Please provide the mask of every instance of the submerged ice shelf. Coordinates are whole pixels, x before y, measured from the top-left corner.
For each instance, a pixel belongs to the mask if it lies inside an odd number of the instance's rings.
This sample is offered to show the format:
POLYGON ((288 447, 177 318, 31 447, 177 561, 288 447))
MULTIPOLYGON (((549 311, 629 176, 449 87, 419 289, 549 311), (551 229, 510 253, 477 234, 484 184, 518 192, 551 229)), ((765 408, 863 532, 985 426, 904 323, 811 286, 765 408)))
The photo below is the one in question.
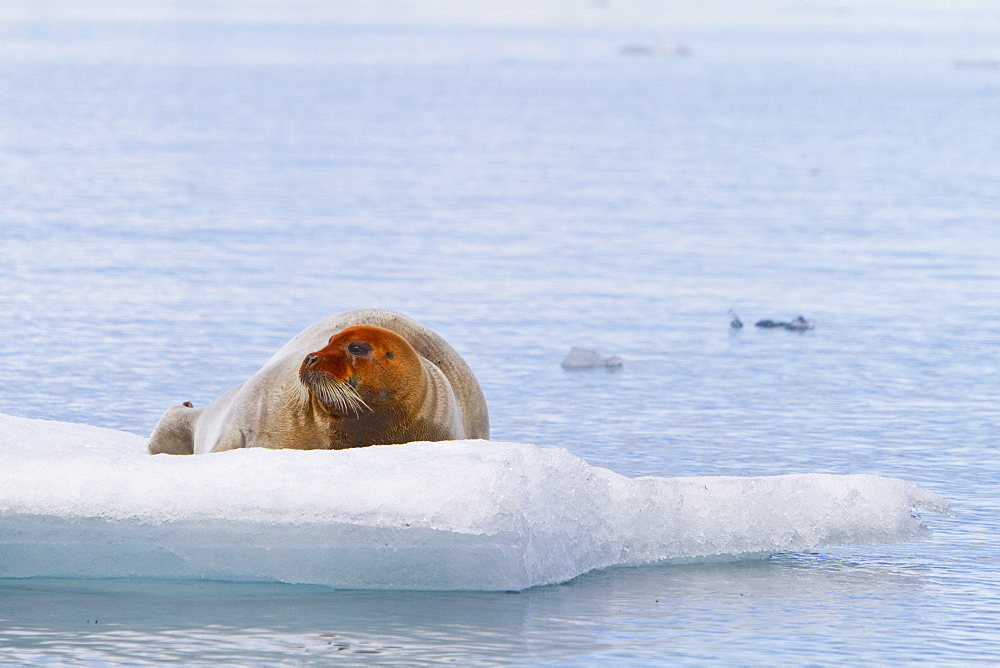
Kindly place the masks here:
POLYGON ((668 561, 733 560, 820 546, 913 541, 929 535, 913 508, 949 513, 944 499, 907 481, 868 475, 796 474, 760 477, 629 478, 592 465, 560 448, 487 441, 421 443, 339 451, 241 450, 202 456, 148 456, 142 436, 88 426, 0 415, 0 577, 130 577, 265 580, 356 588, 509 590, 560 582, 597 568, 668 561))

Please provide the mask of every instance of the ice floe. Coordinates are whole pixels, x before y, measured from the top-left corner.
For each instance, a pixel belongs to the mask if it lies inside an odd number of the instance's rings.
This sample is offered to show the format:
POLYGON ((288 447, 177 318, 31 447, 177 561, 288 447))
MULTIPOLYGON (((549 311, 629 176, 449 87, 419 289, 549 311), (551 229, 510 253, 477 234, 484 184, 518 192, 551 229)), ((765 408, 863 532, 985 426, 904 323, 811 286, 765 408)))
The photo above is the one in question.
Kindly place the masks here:
POLYGON ((760 477, 629 478, 592 465, 561 448, 488 441, 461 441, 383 446, 340 451, 242 450, 199 456, 146 455, 143 436, 89 426, 0 415, 0 577, 133 577, 279 581, 358 588, 512 590, 565 581, 593 569, 616 565, 744 559, 821 546, 914 541, 929 535, 913 508, 949 513, 944 499, 909 482, 870 475, 795 474, 760 477))

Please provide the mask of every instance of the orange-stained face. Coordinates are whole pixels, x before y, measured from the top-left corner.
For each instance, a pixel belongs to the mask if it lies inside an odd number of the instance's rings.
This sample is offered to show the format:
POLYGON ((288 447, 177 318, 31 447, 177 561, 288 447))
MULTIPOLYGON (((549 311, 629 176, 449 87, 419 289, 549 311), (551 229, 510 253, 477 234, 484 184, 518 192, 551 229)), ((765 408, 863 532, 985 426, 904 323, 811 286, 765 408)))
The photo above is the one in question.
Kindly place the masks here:
POLYGON ((305 357, 299 369, 299 380, 310 389, 324 406, 333 414, 345 417, 359 417, 374 410, 377 405, 392 401, 410 389, 415 378, 423 378, 419 357, 407 341, 390 330, 373 326, 356 326, 347 328, 333 335, 326 347, 305 357))

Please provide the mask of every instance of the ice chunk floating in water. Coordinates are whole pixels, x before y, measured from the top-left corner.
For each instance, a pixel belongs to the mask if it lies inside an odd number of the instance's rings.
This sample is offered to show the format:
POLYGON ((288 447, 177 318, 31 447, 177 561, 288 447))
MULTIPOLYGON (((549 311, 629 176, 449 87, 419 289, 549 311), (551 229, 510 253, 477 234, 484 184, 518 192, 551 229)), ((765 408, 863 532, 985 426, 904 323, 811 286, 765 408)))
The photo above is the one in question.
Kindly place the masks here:
POLYGON ((610 370, 622 368, 624 361, 619 357, 603 358, 597 351, 573 347, 560 364, 564 369, 571 370, 576 370, 598 368, 602 367, 610 370))
POLYGON ((485 441, 422 443, 338 451, 240 450, 195 457, 144 454, 146 439, 130 434, 87 426, 0 415, 0 577, 151 577, 268 580, 361 588, 514 590, 566 580, 596 568, 620 564, 743 558, 825 545, 912 541, 930 533, 910 511, 918 507, 946 513, 949 507, 940 497, 905 481, 868 475, 801 474, 763 477, 630 478, 591 465, 560 448, 485 441))

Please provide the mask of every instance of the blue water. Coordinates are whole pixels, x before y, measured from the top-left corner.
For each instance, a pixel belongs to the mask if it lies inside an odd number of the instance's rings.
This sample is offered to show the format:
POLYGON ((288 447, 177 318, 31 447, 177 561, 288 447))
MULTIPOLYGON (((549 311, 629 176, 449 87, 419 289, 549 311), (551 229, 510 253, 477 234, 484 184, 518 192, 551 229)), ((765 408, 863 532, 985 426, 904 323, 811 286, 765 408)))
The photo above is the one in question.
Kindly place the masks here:
POLYGON ((456 8, 419 20, 341 5, 255 3, 250 10, 196 2, 171 7, 0 3, 0 412, 107 426, 147 435, 164 409, 186 399, 202 405, 249 376, 288 338, 325 315, 364 305, 398 309, 434 327, 465 356, 484 386, 496 439, 563 446, 591 462, 630 475, 756 475, 798 472, 873 473, 909 479, 949 499, 956 517, 925 516, 935 535, 925 543, 782 554, 762 563, 609 570, 518 594, 345 592, 302 586, 196 582, 0 581, 0 660, 10 662, 439 662, 1000 663, 1000 201, 1000 11, 977 3, 893 5, 855 14, 818 1, 807 5, 768 4, 759 21, 665 14, 659 4, 632 15, 614 4, 546 5, 552 12, 478 21, 456 8), (622 371, 564 372, 558 362, 573 345, 625 358, 622 371), (801 314, 817 322, 809 333, 756 329, 758 318, 790 319, 801 314), (749 325, 730 330, 730 307, 749 325))

